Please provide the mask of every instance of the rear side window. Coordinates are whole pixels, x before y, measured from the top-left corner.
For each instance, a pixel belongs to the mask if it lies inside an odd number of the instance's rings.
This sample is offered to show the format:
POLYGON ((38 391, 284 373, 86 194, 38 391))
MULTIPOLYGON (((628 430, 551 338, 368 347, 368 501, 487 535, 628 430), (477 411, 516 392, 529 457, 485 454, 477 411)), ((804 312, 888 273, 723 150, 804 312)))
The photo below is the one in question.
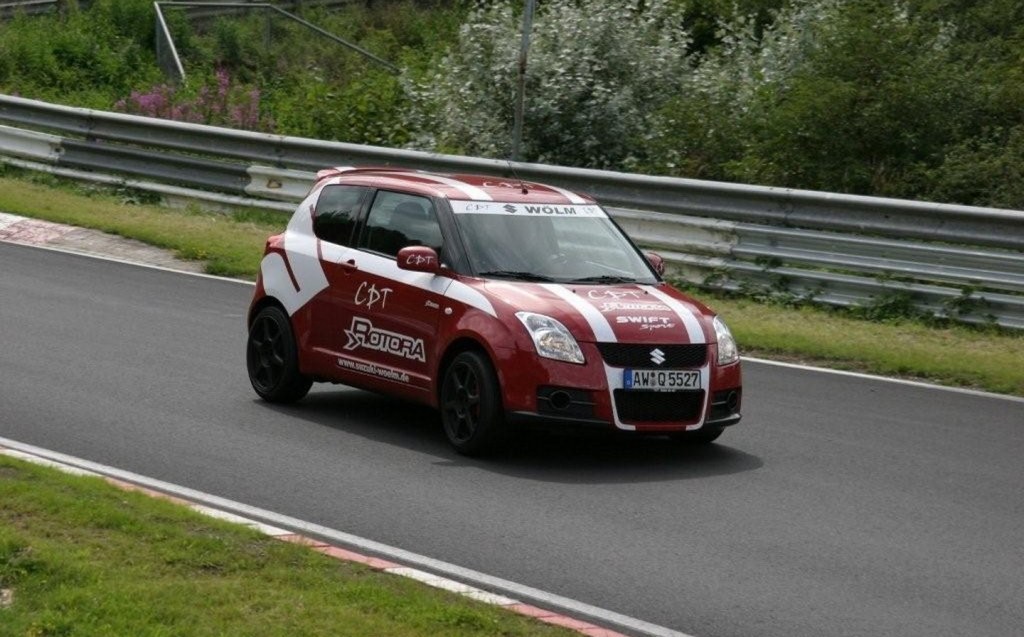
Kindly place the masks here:
POLYGON ((442 245, 442 235, 431 200, 425 197, 386 191, 379 191, 370 210, 362 236, 359 247, 383 254, 394 256, 402 248, 408 246, 425 246, 433 248, 440 254, 442 245))
POLYGON ((315 214, 313 226, 315 235, 322 240, 345 246, 351 245, 353 230, 363 197, 369 189, 361 186, 331 185, 323 188, 315 207, 315 214))

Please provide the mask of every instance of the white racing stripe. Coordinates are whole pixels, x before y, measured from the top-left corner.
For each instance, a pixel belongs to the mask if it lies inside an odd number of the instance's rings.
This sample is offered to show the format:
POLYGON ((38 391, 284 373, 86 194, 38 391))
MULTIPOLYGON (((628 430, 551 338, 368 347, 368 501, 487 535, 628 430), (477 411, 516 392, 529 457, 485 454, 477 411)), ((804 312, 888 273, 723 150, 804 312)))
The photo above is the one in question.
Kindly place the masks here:
POLYGON ((387 280, 434 292, 447 298, 475 308, 497 318, 497 313, 489 299, 476 289, 462 282, 443 276, 401 269, 394 259, 328 243, 322 241, 323 259, 336 263, 349 259, 355 260, 358 271, 381 277, 387 280))
POLYGON ((293 315, 329 285, 317 252, 317 240, 312 231, 312 197, 308 197, 300 206, 300 210, 304 210, 308 204, 309 212, 295 213, 291 219, 284 235, 283 247, 288 262, 277 253, 269 253, 261 260, 261 270, 266 294, 280 300, 285 307, 289 315, 293 315), (292 281, 293 274, 298 287, 292 281), (290 265, 291 275, 287 272, 290 265))
POLYGON ((695 344, 706 343, 703 329, 697 316, 688 308, 677 300, 652 286, 645 285, 640 287, 666 304, 675 312, 682 322, 686 330, 690 342, 695 344))
POLYGON ((483 190, 470 184, 454 179, 433 174, 411 172, 409 173, 395 173, 395 176, 404 176, 413 178, 417 178, 447 185, 455 188, 461 191, 473 200, 491 201, 492 197, 483 190))
POLYGON ((586 200, 575 193, 571 191, 548 184, 543 184, 547 187, 561 194, 569 199, 572 204, 583 204, 588 202, 586 200))
POLYGON ((589 325, 597 342, 617 342, 616 336, 611 326, 604 315, 595 307, 562 285, 545 283, 540 286, 552 292, 572 305, 582 315, 589 325))

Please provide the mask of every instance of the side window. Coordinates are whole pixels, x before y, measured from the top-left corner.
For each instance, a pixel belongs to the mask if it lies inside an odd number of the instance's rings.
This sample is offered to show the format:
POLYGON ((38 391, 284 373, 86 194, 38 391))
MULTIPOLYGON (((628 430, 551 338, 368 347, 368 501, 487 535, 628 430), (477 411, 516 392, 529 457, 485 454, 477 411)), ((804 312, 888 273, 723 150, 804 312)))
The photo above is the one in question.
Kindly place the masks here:
POLYGON ((313 227, 315 235, 322 240, 345 246, 350 245, 352 233, 359 210, 360 202, 369 188, 358 186, 332 185, 323 188, 316 203, 313 227))
POLYGON ((442 236, 431 201, 427 198, 418 196, 386 191, 379 191, 370 210, 361 239, 359 247, 372 251, 393 256, 402 248, 408 246, 425 246, 433 248, 440 254, 442 245, 442 236))

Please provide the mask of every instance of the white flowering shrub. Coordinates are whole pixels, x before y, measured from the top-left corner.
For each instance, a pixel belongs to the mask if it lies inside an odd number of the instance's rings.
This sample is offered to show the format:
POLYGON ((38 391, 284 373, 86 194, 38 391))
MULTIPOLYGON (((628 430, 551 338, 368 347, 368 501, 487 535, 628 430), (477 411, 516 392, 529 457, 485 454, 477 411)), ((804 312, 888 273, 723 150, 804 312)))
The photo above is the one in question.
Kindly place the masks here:
MULTIPOLYGON (((526 78, 524 130, 521 154, 526 161, 617 169, 632 164, 655 133, 653 119, 659 108, 678 93, 689 70, 686 51, 688 39, 673 3, 665 0, 548 0, 540 2, 533 26, 526 78)), ((521 0, 484 3, 474 11, 461 29, 457 40, 431 70, 405 83, 413 105, 408 114, 409 129, 420 131, 412 146, 428 150, 505 158, 510 156, 522 25, 521 0)))

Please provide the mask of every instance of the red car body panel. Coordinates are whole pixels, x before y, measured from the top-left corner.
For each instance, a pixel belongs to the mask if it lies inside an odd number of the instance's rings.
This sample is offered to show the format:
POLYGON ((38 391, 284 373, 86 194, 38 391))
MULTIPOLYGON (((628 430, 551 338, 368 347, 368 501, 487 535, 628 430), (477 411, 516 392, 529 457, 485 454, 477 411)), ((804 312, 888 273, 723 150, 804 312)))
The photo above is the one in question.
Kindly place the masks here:
MULTIPOLYGON (((739 421, 740 363, 719 364, 712 310, 660 280, 654 285, 539 283, 479 277, 447 267, 434 271, 405 270, 395 258, 323 241, 312 231, 318 195, 326 185, 343 184, 430 197, 442 215, 447 201, 467 205, 525 204, 537 215, 556 215, 570 211, 570 206, 597 206, 592 199, 557 188, 514 180, 460 175, 437 175, 399 169, 330 169, 319 172, 317 183, 293 216, 285 232, 268 240, 249 315, 250 321, 266 303, 277 303, 289 314, 297 342, 301 372, 317 380, 344 383, 437 407, 442 366, 451 352, 470 344, 486 352, 498 374, 505 413, 604 424, 611 429, 664 432, 700 429, 713 415, 712 403, 732 394, 728 412, 720 412, 715 425, 739 421), (607 362, 603 350, 625 344, 637 347, 628 355, 642 354, 642 367, 657 370, 674 346, 690 346, 697 358, 674 368, 699 372, 699 385, 686 393, 700 403, 678 418, 646 417, 643 407, 631 406, 627 417, 616 408, 617 400, 630 401, 624 388, 623 366, 607 362), (541 357, 516 312, 530 312, 557 319, 575 338, 586 362, 579 364, 541 357), (564 418, 541 395, 551 388, 574 398, 564 418)), ((431 251, 405 249, 404 258, 423 260, 431 251)))

